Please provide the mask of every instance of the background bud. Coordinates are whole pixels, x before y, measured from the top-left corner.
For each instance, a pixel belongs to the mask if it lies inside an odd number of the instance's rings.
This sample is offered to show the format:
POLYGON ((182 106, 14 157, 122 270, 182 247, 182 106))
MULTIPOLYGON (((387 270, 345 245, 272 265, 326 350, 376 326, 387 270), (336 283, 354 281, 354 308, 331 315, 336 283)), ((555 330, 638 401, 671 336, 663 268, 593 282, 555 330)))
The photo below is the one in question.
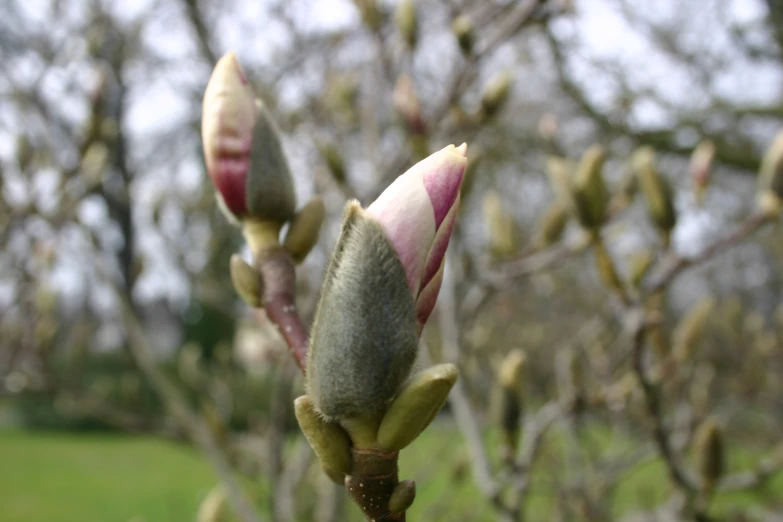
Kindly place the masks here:
POLYGON ((461 51, 464 55, 468 56, 472 54, 474 42, 474 31, 473 24, 469 17, 465 15, 459 15, 452 21, 452 31, 456 38, 461 51))
POLYGON ((667 180, 658 173, 655 164, 655 153, 651 147, 642 147, 635 152, 632 159, 632 163, 638 179, 640 187, 646 200, 649 216, 657 228, 666 235, 673 229, 676 223, 676 212, 674 206, 672 190, 667 180))
POLYGON ((490 190, 485 194, 482 209, 484 218, 489 234, 489 248, 490 254, 494 260, 499 261, 506 260, 513 257, 519 252, 522 241, 522 232, 514 218, 504 206, 499 194, 495 190, 490 190))
POLYGON ((425 133, 425 126, 421 114, 421 109, 417 93, 415 84, 411 76, 404 74, 398 77, 392 96, 393 102, 395 109, 404 123, 409 133, 416 135, 421 135, 425 133))
POLYGON ((546 161, 546 173, 552 190, 560 204, 570 211, 575 211, 575 205, 572 190, 572 185, 571 180, 573 173, 576 169, 575 165, 567 159, 557 156, 549 156, 546 161))
POLYGON ((555 200, 548 206, 535 225, 536 235, 534 242, 534 248, 539 249, 552 245, 558 242, 561 238, 568 222, 568 213, 565 208, 559 201, 555 200))
POLYGON ((700 300, 692 306, 685 314, 677 325, 673 335, 673 347, 672 352, 675 358, 678 362, 682 362, 688 359, 692 351, 699 339, 715 306, 715 300, 708 297, 700 300))
POLYGON ((783 199, 783 130, 777 134, 777 135, 765 154, 761 164, 758 181, 758 193, 759 203, 765 208, 780 211, 780 200, 783 199))
POLYGON ((585 229, 598 230, 604 224, 609 196, 603 178, 602 172, 605 159, 605 152, 600 145, 592 145, 583 155, 573 181, 573 193, 577 218, 585 229))
POLYGON ((339 150, 331 143, 324 143, 318 148, 333 178, 340 184, 346 183, 346 169, 344 160, 339 150))
POLYGON ((327 271, 312 330, 306 376, 308 392, 316 409, 327 418, 336 419, 367 416, 380 418, 391 400, 408 376, 416 356, 418 342, 414 304, 403 265, 379 222, 371 217, 354 201, 347 206, 341 232, 327 271))
POLYGON ((508 99, 510 93, 510 89, 512 81, 512 75, 507 71, 503 71, 491 77, 484 87, 481 99, 481 106, 485 116, 490 117, 494 115, 501 109, 508 99))
POLYGON ((711 141, 707 140, 699 143, 692 153, 690 161, 689 169, 694 196, 698 205, 702 205, 705 190, 709 184, 712 169, 716 151, 715 146, 711 141))
POLYGON ((395 15, 395 20, 399 31, 403 39, 411 50, 415 48, 417 42, 418 32, 418 26, 417 15, 414 0, 401 0, 398 5, 395 15))
POLYGON ((630 256, 629 263, 629 281, 634 287, 638 288, 655 261, 654 253, 648 249, 634 251, 630 256))
POLYGON ((504 435, 506 447, 508 451, 507 457, 510 457, 512 452, 516 445, 518 432, 522 419, 524 392, 523 374, 527 359, 523 350, 516 349, 509 352, 500 366, 499 381, 501 389, 499 410, 501 427, 504 435))
POLYGON ((196 518, 196 522, 228 522, 230 519, 230 513, 228 503, 227 495, 222 486, 216 486, 211 489, 199 506, 196 518))
POLYGON ((703 491, 708 492, 712 491, 717 482, 723 473, 724 469, 724 449, 720 429, 714 420, 708 419, 701 424, 696 433, 694 439, 694 448, 696 464, 699 474, 702 480, 702 487, 703 491))

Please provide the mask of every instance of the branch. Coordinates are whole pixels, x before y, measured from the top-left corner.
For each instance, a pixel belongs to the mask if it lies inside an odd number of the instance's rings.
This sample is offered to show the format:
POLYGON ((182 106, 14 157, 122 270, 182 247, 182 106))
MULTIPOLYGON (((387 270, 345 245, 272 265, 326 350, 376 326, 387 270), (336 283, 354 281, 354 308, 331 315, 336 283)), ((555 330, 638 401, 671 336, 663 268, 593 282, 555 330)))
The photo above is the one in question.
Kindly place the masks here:
POLYGON ((269 318, 278 328, 300 370, 304 374, 306 370, 306 366, 308 343, 308 333, 297 310, 295 302, 296 288, 296 275, 293 261, 288 253, 277 245, 269 249, 262 250, 256 254, 256 267, 263 286, 262 303, 269 318))
POLYGON ((652 325, 646 321, 641 311, 635 311, 638 315, 634 318, 637 322, 633 337, 633 368, 638 380, 642 387, 647 413, 653 423, 652 434, 658 450, 666 465, 671 479, 689 498, 698 491, 698 484, 680 468, 668 434, 665 428, 659 390, 649 377, 644 367, 645 339, 648 330, 652 325))
POLYGON ((731 233, 714 241, 693 257, 675 257, 670 259, 666 265, 656 274, 650 280, 644 287, 649 294, 654 294, 669 285, 682 271, 706 261, 740 242, 759 229, 765 224, 771 222, 773 218, 761 211, 757 211, 749 216, 731 233))

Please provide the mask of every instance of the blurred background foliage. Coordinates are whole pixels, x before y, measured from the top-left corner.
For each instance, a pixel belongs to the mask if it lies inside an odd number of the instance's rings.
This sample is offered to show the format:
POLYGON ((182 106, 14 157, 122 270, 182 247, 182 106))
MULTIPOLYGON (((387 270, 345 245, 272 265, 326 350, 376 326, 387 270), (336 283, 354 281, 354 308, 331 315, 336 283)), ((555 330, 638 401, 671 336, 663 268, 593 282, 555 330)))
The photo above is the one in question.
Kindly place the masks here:
POLYGON ((231 520, 219 491, 201 503, 217 479, 189 447, 187 432, 144 377, 129 348, 128 311, 144 326, 159 366, 207 426, 255 501, 263 520, 359 520, 341 491, 323 479, 294 423, 291 404, 303 387, 284 345, 262 312, 250 310, 236 299, 227 273, 230 254, 243 248, 240 233, 217 211, 200 152, 201 97, 214 62, 226 51, 235 49, 251 81, 281 127, 300 202, 321 193, 329 216, 318 247, 298 271, 298 310, 309 322, 347 198, 370 203, 393 179, 420 158, 450 143, 467 141, 470 164, 438 309, 425 332, 421 357, 456 362, 462 373, 457 398, 401 464, 420 486, 410 519, 440 520, 545 520, 779 520, 783 515, 783 441, 783 244, 779 220, 677 277, 652 305, 662 316, 651 340, 649 368, 664 408, 661 418, 681 466, 700 473, 694 432, 708 418, 716 418, 727 457, 720 476, 748 472, 749 487, 699 497, 667 482, 667 468, 654 449, 643 391, 631 368, 632 343, 615 295, 599 277, 579 225, 559 207, 550 182, 559 166, 571 170, 588 147, 598 142, 608 152, 603 172, 611 196, 610 219, 602 229, 605 246, 623 280, 645 279, 644 260, 660 266, 672 256, 693 257, 752 212, 761 157, 783 124, 783 2, 776 0, 637 1, 625 0, 212 1, 208 0, 7 0, 0 22, 0 401, 0 476, 0 502, 8 520, 193 520, 231 520), (677 223, 663 239, 635 188, 631 155, 642 145, 654 147, 659 173, 670 185, 677 223), (547 432, 528 476, 508 462, 520 419, 547 432), (504 358, 514 349, 524 350, 525 362, 511 393, 498 377, 504 358), (714 161, 701 172, 691 154, 707 140, 714 145, 714 161), (531 478, 523 489, 493 490, 509 476, 531 478), (51 484, 67 484, 74 493, 58 496, 51 484))

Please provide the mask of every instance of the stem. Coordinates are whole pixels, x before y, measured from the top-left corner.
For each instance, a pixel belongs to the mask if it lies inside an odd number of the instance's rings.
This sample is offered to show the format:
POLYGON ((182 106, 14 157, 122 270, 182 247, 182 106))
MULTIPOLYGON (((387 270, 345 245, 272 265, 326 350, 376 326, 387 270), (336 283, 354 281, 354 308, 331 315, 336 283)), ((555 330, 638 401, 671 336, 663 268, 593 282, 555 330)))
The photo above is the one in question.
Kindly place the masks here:
POLYGON ((664 424, 659 390, 655 384, 649 379, 644 367, 645 338, 649 325, 642 319, 634 335, 633 356, 633 365, 634 371, 642 387, 647 413, 653 423, 652 435, 658 450, 666 465, 672 482, 690 498, 697 492, 698 487, 685 473, 676 462, 676 456, 664 424))
MULTIPOLYGON (((255 265, 262 282, 262 303, 270 320, 277 325, 300 371, 304 374, 306 370, 308 343, 308 334, 295 305, 295 287, 296 277, 294 263, 290 255, 276 241, 266 241, 273 236, 267 233, 266 238, 259 241, 259 230, 255 229, 254 233, 246 233, 246 237, 253 237, 254 241, 251 245, 255 258, 255 265)), ((355 447, 351 449, 353 454, 353 466, 351 472, 345 479, 345 485, 353 501, 362 511, 369 521, 391 520, 405 522, 406 513, 391 513, 388 508, 390 498, 398 483, 398 452, 384 452, 377 450, 360 449, 355 447)))
POLYGON ((391 513, 388 507, 390 498, 398 483, 398 452, 387 452, 371 449, 361 449, 355 447, 351 449, 353 466, 352 473, 345 478, 345 485, 349 495, 352 499, 361 509, 367 519, 371 521, 391 520, 405 522, 407 513, 391 513))
POLYGON ((647 291, 651 294, 661 290, 669 284, 683 271, 690 267, 704 262, 744 239, 769 222, 773 221, 773 216, 763 211, 757 211, 746 218, 734 231, 714 241, 693 257, 674 257, 646 286, 647 291))
POLYGON ((296 364, 304 375, 306 369, 308 342, 308 333, 295 306, 295 287, 296 277, 293 260, 287 252, 278 245, 267 248, 261 249, 256 253, 256 267, 263 284, 262 303, 270 320, 276 325, 289 348, 296 364))

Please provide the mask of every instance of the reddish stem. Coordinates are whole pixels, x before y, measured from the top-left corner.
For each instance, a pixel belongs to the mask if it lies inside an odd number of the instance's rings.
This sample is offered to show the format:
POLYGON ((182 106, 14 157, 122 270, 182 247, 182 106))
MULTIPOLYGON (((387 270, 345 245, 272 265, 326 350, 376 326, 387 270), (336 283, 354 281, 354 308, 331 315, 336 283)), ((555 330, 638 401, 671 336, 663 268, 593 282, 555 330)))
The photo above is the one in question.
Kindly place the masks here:
POLYGON ((305 374, 307 357, 308 339, 307 329, 302 322, 295 303, 295 283, 296 279, 294 263, 289 254, 279 247, 261 251, 256 261, 256 266, 263 283, 262 301, 268 317, 278 328, 290 350, 300 370, 305 374))

